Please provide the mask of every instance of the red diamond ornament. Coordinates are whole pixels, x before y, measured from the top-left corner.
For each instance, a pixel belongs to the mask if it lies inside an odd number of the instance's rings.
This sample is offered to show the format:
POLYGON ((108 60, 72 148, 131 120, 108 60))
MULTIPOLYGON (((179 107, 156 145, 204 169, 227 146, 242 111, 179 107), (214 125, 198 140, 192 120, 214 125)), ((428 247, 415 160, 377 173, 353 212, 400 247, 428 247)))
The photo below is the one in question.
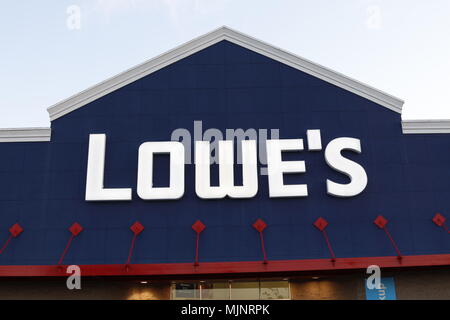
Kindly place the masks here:
POLYGON ((446 218, 439 213, 435 213, 437 214, 434 216, 432 220, 437 226, 442 227, 444 224, 446 220, 446 218))
POLYGON ((9 231, 14 238, 21 234, 23 232, 23 228, 17 223, 13 225, 9 230, 9 231))
POLYGON ((136 221, 130 228, 131 231, 136 235, 140 234, 144 229, 144 226, 138 221, 136 221))
POLYGON ((259 232, 262 232, 267 226, 267 224, 261 219, 257 219, 252 226, 259 232))
POLYGON ((326 228, 328 224, 327 220, 323 219, 325 218, 320 217, 314 222, 314 226, 321 231, 322 231, 326 228))
POLYGON ((73 236, 77 236, 83 229, 83 227, 81 225, 76 222, 74 223, 73 223, 71 227, 70 226, 69 230, 72 234, 73 236))
POLYGON ((200 220, 198 220, 192 225, 192 229, 197 233, 201 233, 206 227, 200 220))
POLYGON ((379 228, 383 229, 386 225, 388 222, 388 220, 383 217, 384 216, 380 215, 374 220, 374 224, 378 226, 379 228))

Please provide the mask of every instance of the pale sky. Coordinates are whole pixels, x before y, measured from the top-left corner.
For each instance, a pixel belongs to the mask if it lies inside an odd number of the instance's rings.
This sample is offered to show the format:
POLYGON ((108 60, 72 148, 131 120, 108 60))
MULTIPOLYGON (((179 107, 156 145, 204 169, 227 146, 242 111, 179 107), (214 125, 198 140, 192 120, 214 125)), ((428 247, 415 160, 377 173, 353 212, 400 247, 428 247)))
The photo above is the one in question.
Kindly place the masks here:
POLYGON ((294 0, 116 0, 50 0, 34 1, 17 0, 0 2, 0 128, 49 126, 48 107, 99 82, 205 33, 225 25, 325 66, 404 100, 403 119, 450 119, 450 0, 444 0, 316 0, 312 1, 294 0), (80 20, 74 19, 76 11, 80 13, 80 20))

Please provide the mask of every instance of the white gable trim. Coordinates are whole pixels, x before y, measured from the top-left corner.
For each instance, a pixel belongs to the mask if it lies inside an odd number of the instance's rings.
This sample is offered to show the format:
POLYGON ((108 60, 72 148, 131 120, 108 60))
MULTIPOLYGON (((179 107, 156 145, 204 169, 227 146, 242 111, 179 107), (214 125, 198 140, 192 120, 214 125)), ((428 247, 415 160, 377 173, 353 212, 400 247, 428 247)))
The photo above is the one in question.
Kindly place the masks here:
POLYGON ((49 113, 51 121, 63 116, 105 95, 171 64, 223 40, 227 40, 241 46, 302 71, 323 80, 368 99, 387 108, 396 112, 401 113, 403 101, 395 97, 312 62, 288 52, 270 45, 258 40, 226 27, 222 27, 218 29, 192 40, 180 46, 100 83, 52 106, 47 109, 49 113))
POLYGON ((0 142, 47 142, 51 140, 51 128, 11 128, 7 129, 0 129, 0 142))
POLYGON ((404 134, 427 134, 450 133, 450 120, 402 120, 402 130, 404 134))

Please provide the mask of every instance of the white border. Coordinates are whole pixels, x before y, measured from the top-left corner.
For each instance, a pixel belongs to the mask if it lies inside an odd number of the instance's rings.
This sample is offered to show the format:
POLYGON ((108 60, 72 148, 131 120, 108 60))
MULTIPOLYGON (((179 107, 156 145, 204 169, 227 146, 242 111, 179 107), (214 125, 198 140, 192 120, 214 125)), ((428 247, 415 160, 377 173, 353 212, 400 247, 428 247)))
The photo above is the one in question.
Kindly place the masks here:
POLYGON ((443 133, 445 134, 450 133, 450 120, 402 120, 402 132, 405 134, 436 134, 443 133))
POLYGON ((223 40, 227 40, 231 42, 290 66, 370 100, 389 109, 401 114, 402 107, 404 103, 402 100, 350 78, 300 57, 233 30, 225 26, 222 27, 188 42, 152 59, 102 82, 48 108, 49 115, 51 121, 55 120, 105 95, 154 72, 214 44, 223 40))
POLYGON ((51 128, 11 128, 5 129, 1 128, 0 131, 0 142, 47 142, 51 140, 51 128))

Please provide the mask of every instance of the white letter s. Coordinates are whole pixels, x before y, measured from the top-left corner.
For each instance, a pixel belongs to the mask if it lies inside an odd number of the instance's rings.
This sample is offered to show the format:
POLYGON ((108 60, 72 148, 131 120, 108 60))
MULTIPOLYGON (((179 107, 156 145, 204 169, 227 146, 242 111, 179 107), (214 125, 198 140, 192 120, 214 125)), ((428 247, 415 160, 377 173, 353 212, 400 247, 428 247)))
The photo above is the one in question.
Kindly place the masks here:
POLYGON ((325 158, 328 165, 332 168, 346 175, 350 178, 351 182, 347 184, 339 184, 327 179, 327 192, 328 194, 340 197, 351 197, 359 194, 366 188, 368 181, 368 177, 363 167, 357 163, 346 158, 341 155, 341 150, 351 150, 358 153, 361 153, 361 145, 359 139, 351 138, 336 138, 327 145, 325 152, 325 158))

